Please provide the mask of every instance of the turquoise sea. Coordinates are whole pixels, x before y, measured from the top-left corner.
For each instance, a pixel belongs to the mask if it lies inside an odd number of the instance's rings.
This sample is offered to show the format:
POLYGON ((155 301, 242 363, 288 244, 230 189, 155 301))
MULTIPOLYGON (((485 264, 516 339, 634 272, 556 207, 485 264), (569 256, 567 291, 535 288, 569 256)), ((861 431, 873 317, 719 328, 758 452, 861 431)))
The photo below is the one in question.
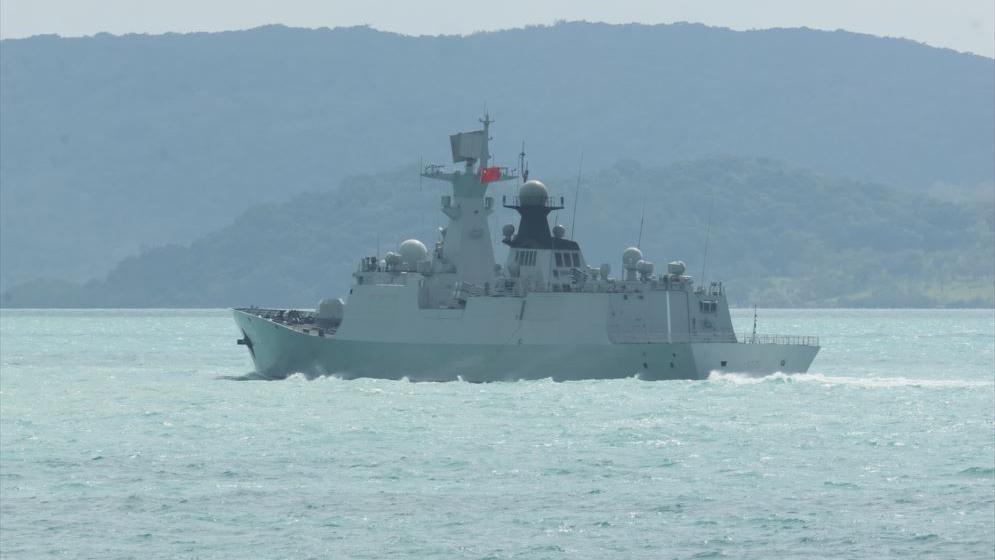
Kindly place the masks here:
MULTIPOLYGON (((811 558, 995 558, 995 324, 991 310, 760 310, 760 332, 819 335, 824 346, 810 373, 760 378, 728 373, 697 382, 600 381, 557 383, 549 381, 484 384, 290 378, 282 381, 238 381, 252 369, 247 352, 234 343, 238 334, 226 310, 3 311, 0 317, 0 555, 4 558, 811 558)), ((752 326, 752 311, 740 310, 734 315, 741 334, 752 326)))

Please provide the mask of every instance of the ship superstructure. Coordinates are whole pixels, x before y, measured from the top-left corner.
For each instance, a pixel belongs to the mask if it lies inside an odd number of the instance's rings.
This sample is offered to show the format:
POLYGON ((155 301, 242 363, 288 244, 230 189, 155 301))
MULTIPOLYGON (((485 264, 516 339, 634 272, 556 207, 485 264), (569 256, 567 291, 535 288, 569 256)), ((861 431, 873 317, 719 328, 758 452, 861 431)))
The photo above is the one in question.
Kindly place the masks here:
POLYGON ((233 311, 258 373, 278 378, 292 373, 400 379, 489 381, 548 378, 563 380, 638 376, 644 379, 702 379, 714 371, 762 373, 807 371, 819 348, 815 337, 752 335, 742 338, 734 332, 723 284, 697 285, 681 261, 670 262, 660 274, 637 246, 623 250, 620 277, 613 277, 610 265, 589 266, 578 243, 568 238, 565 226, 549 224, 549 214, 565 205, 562 197, 554 198, 540 181, 527 180, 527 172, 492 165, 489 148, 491 119, 484 115, 482 129, 450 136, 454 169, 432 164, 422 170, 423 177, 449 182, 453 191, 441 198, 441 210, 448 219, 431 251, 420 240, 408 239, 382 257, 362 257, 347 298, 323 300, 315 311, 246 308, 233 311), (517 211, 520 223, 504 225, 500 233, 508 255, 502 264, 495 260, 489 220, 496 203, 487 190, 493 182, 521 180, 517 195, 502 197, 502 206, 517 211))

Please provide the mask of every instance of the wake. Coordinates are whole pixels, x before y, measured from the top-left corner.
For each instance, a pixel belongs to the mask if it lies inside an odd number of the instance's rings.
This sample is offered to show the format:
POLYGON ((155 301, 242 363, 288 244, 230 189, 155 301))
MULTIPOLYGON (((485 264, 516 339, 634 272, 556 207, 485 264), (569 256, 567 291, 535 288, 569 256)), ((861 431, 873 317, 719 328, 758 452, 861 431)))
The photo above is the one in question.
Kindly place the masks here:
POLYGON ((817 373, 805 373, 789 374, 778 372, 773 374, 761 376, 734 372, 726 373, 714 371, 708 375, 708 381, 741 385, 749 385, 765 383, 811 383, 826 386, 847 386, 867 388, 884 388, 907 387, 930 388, 967 388, 992 387, 995 383, 988 381, 983 381, 956 379, 921 379, 901 377, 864 377, 834 376, 817 373))

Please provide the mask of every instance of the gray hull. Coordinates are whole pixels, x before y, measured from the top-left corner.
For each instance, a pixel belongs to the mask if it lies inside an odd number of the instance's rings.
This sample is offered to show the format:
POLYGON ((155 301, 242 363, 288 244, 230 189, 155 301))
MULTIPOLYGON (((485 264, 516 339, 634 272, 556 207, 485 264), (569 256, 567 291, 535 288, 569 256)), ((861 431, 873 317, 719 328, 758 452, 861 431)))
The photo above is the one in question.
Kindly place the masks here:
POLYGON ((271 378, 281 378, 298 372, 307 376, 334 376, 349 379, 362 377, 419 381, 450 381, 460 379, 471 382, 485 382, 551 378, 557 381, 635 377, 648 380, 704 379, 713 371, 733 371, 760 374, 807 371, 819 347, 782 344, 707 343, 685 342, 681 343, 533 344, 402 343, 348 340, 308 333, 237 310, 233 316, 248 343, 257 374, 271 378))

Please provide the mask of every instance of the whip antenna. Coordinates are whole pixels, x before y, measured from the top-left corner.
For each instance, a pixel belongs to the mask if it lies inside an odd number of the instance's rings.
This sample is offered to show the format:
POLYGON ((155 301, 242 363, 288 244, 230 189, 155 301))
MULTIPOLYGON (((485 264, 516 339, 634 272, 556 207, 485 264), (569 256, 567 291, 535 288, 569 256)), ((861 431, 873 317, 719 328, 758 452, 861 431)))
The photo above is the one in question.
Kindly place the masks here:
POLYGON ((638 237, 636 247, 641 249, 641 240, 643 231, 645 211, 645 205, 646 195, 644 191, 643 195, 643 199, 641 211, 640 224, 638 237))
POLYGON ((523 183, 527 181, 528 177, 528 172, 526 160, 525 143, 523 138, 522 143, 521 151, 519 155, 519 169, 521 180, 523 183))
POLYGON ((751 342, 754 343, 756 342, 757 334, 757 308, 756 304, 754 304, 753 328, 751 342))
POLYGON ((578 168, 577 182, 576 183, 574 205, 570 233, 573 239, 576 239, 575 224, 577 212, 577 208, 579 201, 579 190, 581 181, 583 160, 583 152, 581 152, 578 168))
POLYGON ((701 279, 701 284, 704 288, 705 282, 705 276, 709 243, 710 235, 710 225, 712 220, 712 216, 714 197, 710 197, 710 201, 706 227, 706 235, 703 256, 701 279))

